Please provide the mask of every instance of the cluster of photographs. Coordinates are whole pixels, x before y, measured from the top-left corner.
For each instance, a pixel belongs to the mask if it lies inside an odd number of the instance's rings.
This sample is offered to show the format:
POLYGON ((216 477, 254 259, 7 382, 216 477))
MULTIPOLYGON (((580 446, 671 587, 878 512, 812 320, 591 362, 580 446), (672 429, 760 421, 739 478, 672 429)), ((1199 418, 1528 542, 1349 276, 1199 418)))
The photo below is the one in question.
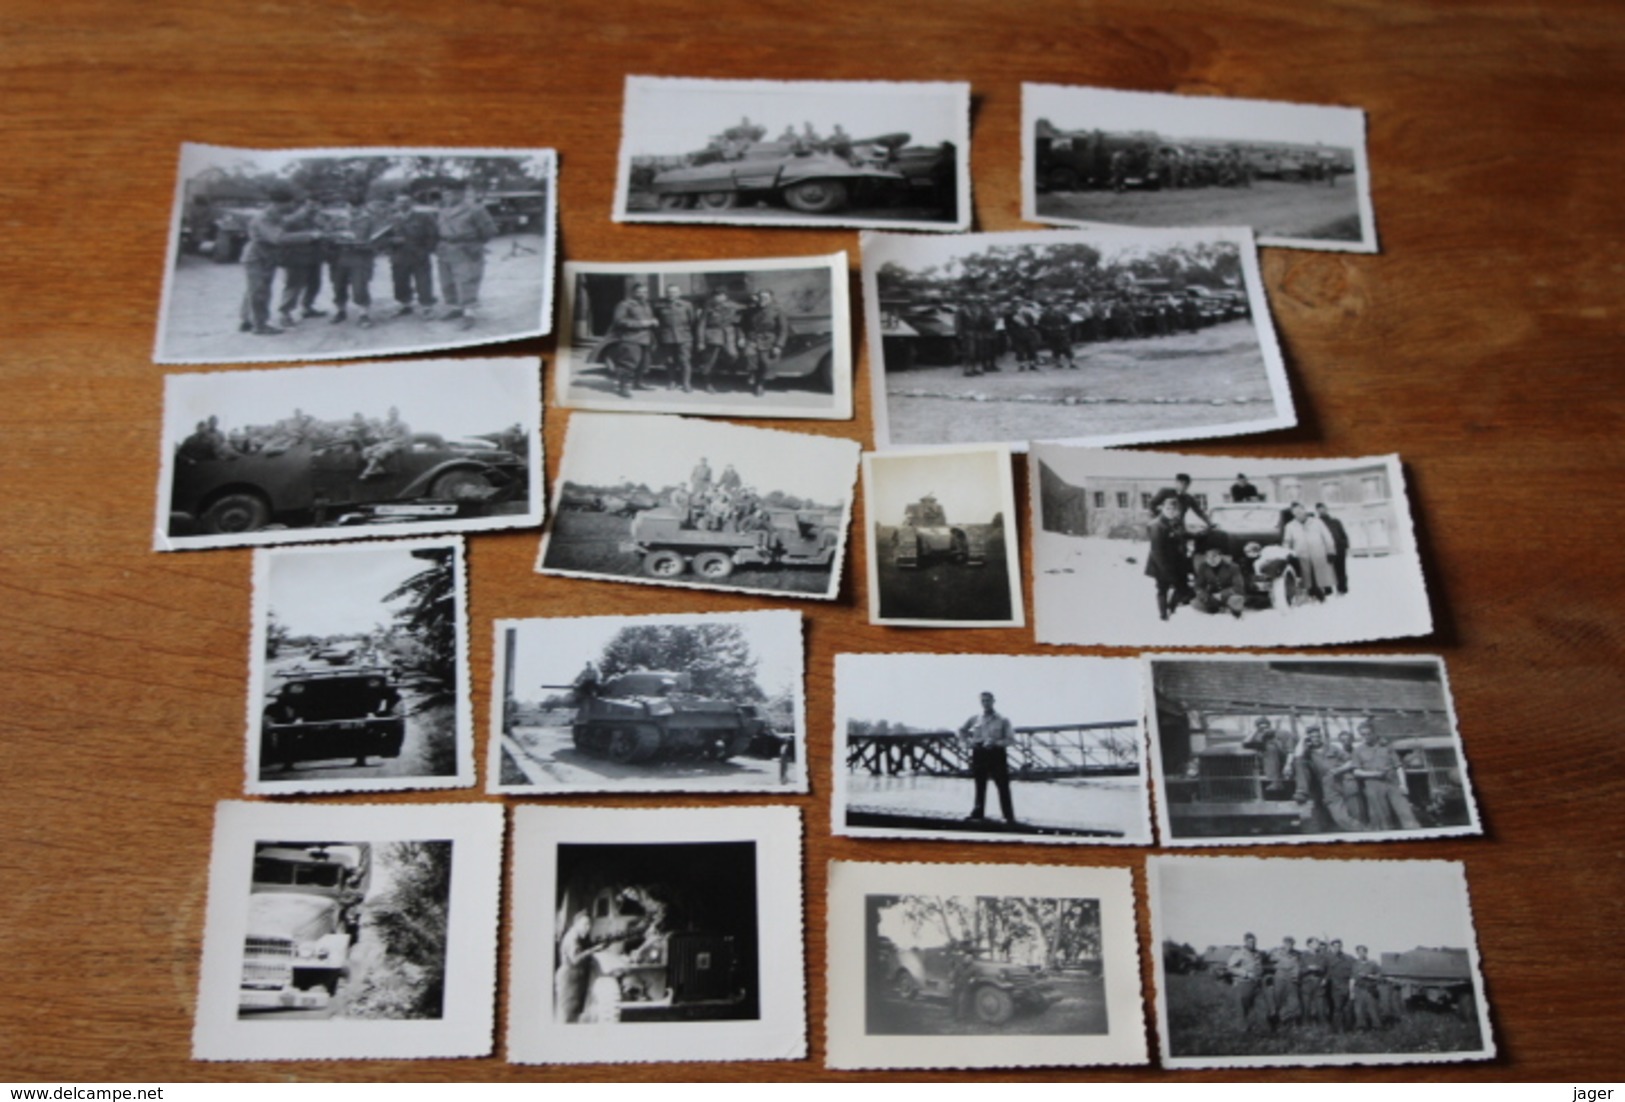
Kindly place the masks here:
MULTIPOLYGON (((470 788, 477 785, 465 533, 540 527, 539 574, 830 602, 838 596, 860 486, 869 621, 894 628, 1026 628, 1014 463, 1027 463, 1034 637, 1041 644, 1146 647, 1141 657, 837 654, 829 795, 833 833, 856 839, 1186 847, 1438 838, 1482 833, 1442 660, 1428 656, 1188 655, 1158 648, 1299 647, 1426 635, 1432 622, 1398 457, 1248 460, 1111 449, 1264 431, 1297 423, 1258 263, 1258 245, 1375 252, 1362 112, 1355 109, 1024 85, 1023 216, 1067 229, 973 234, 969 85, 627 78, 615 222, 857 228, 875 450, 851 440, 708 418, 851 420, 854 410, 848 253, 685 262, 565 261, 550 405, 572 411, 550 501, 544 502, 542 362, 526 356, 325 362, 456 349, 552 334, 558 157, 552 149, 183 149, 155 358, 160 364, 299 364, 167 377, 154 546, 163 551, 253 546, 253 606, 243 770, 253 798, 470 788)), ((803 1059, 808 1055, 800 807, 602 809, 572 805, 306 803, 223 801, 217 813, 193 1054, 208 1060, 490 1056, 507 839, 507 1059, 521 1063, 803 1059)), ((1463 866, 1456 862, 1154 856, 1146 859, 1161 1064, 1172 1067, 1429 1062, 1494 1056, 1463 866)), ((1075 865, 834 863, 828 869, 827 1065, 838 1069, 1148 1064, 1132 872, 1075 865)), ((769 610, 495 620, 484 791, 491 796, 675 793, 802 797, 810 793, 803 613, 769 610)))

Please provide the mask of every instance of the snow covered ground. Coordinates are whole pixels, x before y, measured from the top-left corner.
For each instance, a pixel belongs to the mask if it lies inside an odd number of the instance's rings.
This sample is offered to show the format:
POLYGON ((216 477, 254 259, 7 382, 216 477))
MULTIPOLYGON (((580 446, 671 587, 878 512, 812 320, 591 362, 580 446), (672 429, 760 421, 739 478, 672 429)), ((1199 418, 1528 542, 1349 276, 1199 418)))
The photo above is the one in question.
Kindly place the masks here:
POLYGON ((1199 647, 1312 645, 1425 635, 1433 629, 1418 557, 1412 552, 1376 557, 1349 557, 1349 595, 1281 610, 1248 609, 1239 621, 1226 613, 1210 615, 1184 605, 1165 622, 1159 620, 1154 581, 1144 575, 1148 544, 1142 541, 1065 535, 1039 530, 1033 539, 1035 630, 1038 642, 1056 644, 1199 647))

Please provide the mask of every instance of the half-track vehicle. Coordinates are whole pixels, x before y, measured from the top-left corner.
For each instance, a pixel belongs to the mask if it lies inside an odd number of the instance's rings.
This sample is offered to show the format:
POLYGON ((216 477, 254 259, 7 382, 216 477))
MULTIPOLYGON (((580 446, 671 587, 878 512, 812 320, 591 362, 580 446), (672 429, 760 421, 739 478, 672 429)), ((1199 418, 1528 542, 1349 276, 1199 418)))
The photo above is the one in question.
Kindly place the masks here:
POLYGON ((268 692, 261 727, 261 765, 288 768, 300 761, 352 758, 361 766, 369 756, 398 758, 405 738, 405 721, 401 707, 401 696, 391 670, 384 666, 345 665, 322 669, 297 666, 274 675, 278 683, 268 692))
POLYGON ((895 566, 911 570, 933 559, 944 559, 961 565, 982 566, 987 562, 985 533, 979 528, 949 524, 944 509, 934 496, 928 494, 920 500, 906 505, 904 521, 892 533, 892 553, 895 566))
POLYGON ((1383 978, 1397 989, 1401 1005, 1408 1007, 1424 1006, 1439 1010, 1453 1010, 1465 1021, 1477 1015, 1471 963, 1466 948, 1419 948, 1405 952, 1382 952, 1381 971, 1383 978))
POLYGON ((813 214, 832 213, 855 203, 883 202, 898 193, 907 194, 914 179, 930 176, 931 166, 922 173, 912 159, 907 172, 895 164, 898 150, 909 142, 908 134, 889 134, 873 138, 836 143, 795 140, 730 140, 689 156, 690 164, 656 172, 647 186, 661 210, 702 209, 720 211, 763 200, 779 202, 799 212, 813 214))
POLYGON ((820 509, 765 509, 765 521, 758 527, 707 528, 696 522, 694 510, 671 504, 641 512, 632 520, 629 538, 620 544, 620 550, 641 555, 643 571, 655 577, 674 578, 691 569, 699 577, 715 580, 729 577, 737 566, 793 566, 830 567, 839 543, 840 511, 820 509))
POLYGON ((917 949, 899 947, 883 937, 880 964, 892 994, 905 999, 929 998, 954 1002, 958 996, 956 982, 969 988, 967 995, 972 1014, 983 1023, 1000 1026, 1020 1012, 1041 1013, 1060 998, 1042 966, 995 962, 974 955, 969 947, 942 946, 917 949), (960 954, 968 955, 961 963, 955 959, 960 954))
POLYGON ((370 885, 371 847, 368 843, 269 842, 256 845, 239 998, 240 1011, 328 1010, 348 972, 349 953, 360 935, 361 906, 370 885))
MULTIPOLYGON (((704 697, 692 691, 692 679, 688 673, 664 671, 636 671, 611 676, 593 685, 571 685, 576 712, 572 725, 572 739, 578 750, 621 763, 636 763, 660 758, 722 761, 747 752, 759 736, 770 732, 756 705, 704 697)), ((542 688, 562 688, 568 686, 549 685, 542 688)))

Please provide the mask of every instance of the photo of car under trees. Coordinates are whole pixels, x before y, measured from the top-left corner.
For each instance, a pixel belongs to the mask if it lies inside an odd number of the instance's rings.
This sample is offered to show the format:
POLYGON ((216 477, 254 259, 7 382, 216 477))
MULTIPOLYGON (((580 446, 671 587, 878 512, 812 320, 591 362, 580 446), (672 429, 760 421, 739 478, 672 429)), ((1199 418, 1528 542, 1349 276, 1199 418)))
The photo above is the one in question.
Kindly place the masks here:
POLYGON ((1058 440, 1101 445, 1231 435, 1295 424, 1277 341, 1258 278, 1256 251, 1249 235, 1240 230, 1101 230, 971 235, 943 239, 867 234, 862 243, 870 360, 882 367, 872 375, 879 446, 1058 440))
POLYGON ((311 548, 274 548, 258 552, 254 676, 251 683, 255 706, 250 709, 250 790, 270 792, 439 787, 471 783, 470 709, 464 682, 466 630, 461 546, 453 539, 311 548))
POLYGON ((866 1033, 870 1035, 1103 1034, 1108 1033, 1099 899, 870 894, 864 898, 867 940, 866 1033))

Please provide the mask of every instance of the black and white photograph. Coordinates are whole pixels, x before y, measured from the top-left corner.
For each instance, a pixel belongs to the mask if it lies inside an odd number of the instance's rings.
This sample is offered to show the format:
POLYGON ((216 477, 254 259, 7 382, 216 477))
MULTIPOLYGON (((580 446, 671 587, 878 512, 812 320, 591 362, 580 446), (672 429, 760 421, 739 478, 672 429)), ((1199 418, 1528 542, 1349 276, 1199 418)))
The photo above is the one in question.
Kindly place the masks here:
POLYGON ((1146 1063, 1131 875, 1127 869, 973 865, 830 863, 828 1066, 839 1068, 951 1068, 1146 1063))
POLYGON ((1025 625, 1010 452, 1006 446, 863 454, 863 484, 868 520, 865 528, 870 623, 897 626, 954 627, 1019 627, 1025 625))
POLYGON ((1035 443, 1029 454, 1033 518, 1033 586, 1037 642, 1058 644, 1219 647, 1315 645, 1428 635, 1432 620, 1399 458, 1395 455, 1333 459, 1256 459, 1114 451, 1035 443))
POLYGON ((334 806, 227 802, 217 807, 193 1056, 205 1060, 468 1057, 492 1052, 498 892, 502 862, 503 810, 495 805, 334 806))
POLYGON ((560 406, 621 412, 672 412, 746 417, 850 419, 852 415, 852 368, 846 252, 833 255, 721 261, 597 263, 566 262, 563 274, 562 346, 556 376, 556 398, 560 406))
POLYGON ((1482 833, 1442 660, 1427 656, 1320 658, 1303 655, 1174 657, 1148 656, 1153 760, 1160 834, 1164 844, 1188 846, 1307 842, 1398 840, 1482 833))
POLYGON ((835 738, 831 823, 834 834, 865 838, 934 838, 961 841, 1150 845, 1152 840, 1144 744, 1142 667, 1136 659, 965 654, 837 654, 835 661, 835 738))
POLYGON ((861 239, 865 312, 877 448, 1005 442, 1019 452, 1033 439, 1105 446, 1237 435, 1293 426, 1296 418, 1250 232, 1239 228, 1158 229, 1099 227, 1090 230, 1028 231, 937 238, 865 232, 861 239))
POLYGON ((451 149, 381 148, 258 150, 185 143, 181 150, 164 288, 154 360, 172 364, 326 360, 449 349, 543 335, 551 331, 556 214, 555 155, 552 149, 451 149))
POLYGON ((599 808, 521 807, 514 813, 514 936, 511 944, 508 1058, 515 1063, 616 1063, 666 1061, 798 1059, 806 1054, 805 980, 803 971, 800 812, 790 807, 631 810, 599 808))
POLYGON ((464 787, 474 784, 467 650, 466 571, 461 540, 455 537, 331 546, 259 549, 255 553, 246 759, 247 792, 270 794, 464 787))
POLYGON ((1194 1068, 1436 1063, 1491 1059, 1496 1055, 1463 864, 1451 861, 1379 861, 1181 857, 1150 857, 1147 870, 1155 957, 1158 1031, 1165 1068, 1194 1068))
POLYGON ((606 580, 828 600, 837 596, 861 448, 849 440, 671 416, 574 413, 570 419, 556 487, 554 515, 543 536, 536 568, 541 573, 606 580))
POLYGON ((546 618, 496 621, 490 793, 513 795, 557 795, 581 792, 806 792, 803 677, 804 657, 802 614, 778 610, 734 613, 546 618))
POLYGON ((1369 253, 1377 252, 1365 139, 1366 115, 1359 108, 1041 84, 1023 84, 1023 218, 1061 225, 1119 224, 1147 226, 1249 226, 1261 245, 1369 253))
POLYGON ((969 172, 970 85, 963 83, 927 83, 736 80, 627 76, 614 219, 619 222, 718 223, 741 225, 896 228, 961 232, 969 227, 971 214, 969 172))
POLYGON ((431 360, 168 375, 166 379, 154 548, 163 551, 537 527, 543 522, 540 362, 534 358, 431 360))

